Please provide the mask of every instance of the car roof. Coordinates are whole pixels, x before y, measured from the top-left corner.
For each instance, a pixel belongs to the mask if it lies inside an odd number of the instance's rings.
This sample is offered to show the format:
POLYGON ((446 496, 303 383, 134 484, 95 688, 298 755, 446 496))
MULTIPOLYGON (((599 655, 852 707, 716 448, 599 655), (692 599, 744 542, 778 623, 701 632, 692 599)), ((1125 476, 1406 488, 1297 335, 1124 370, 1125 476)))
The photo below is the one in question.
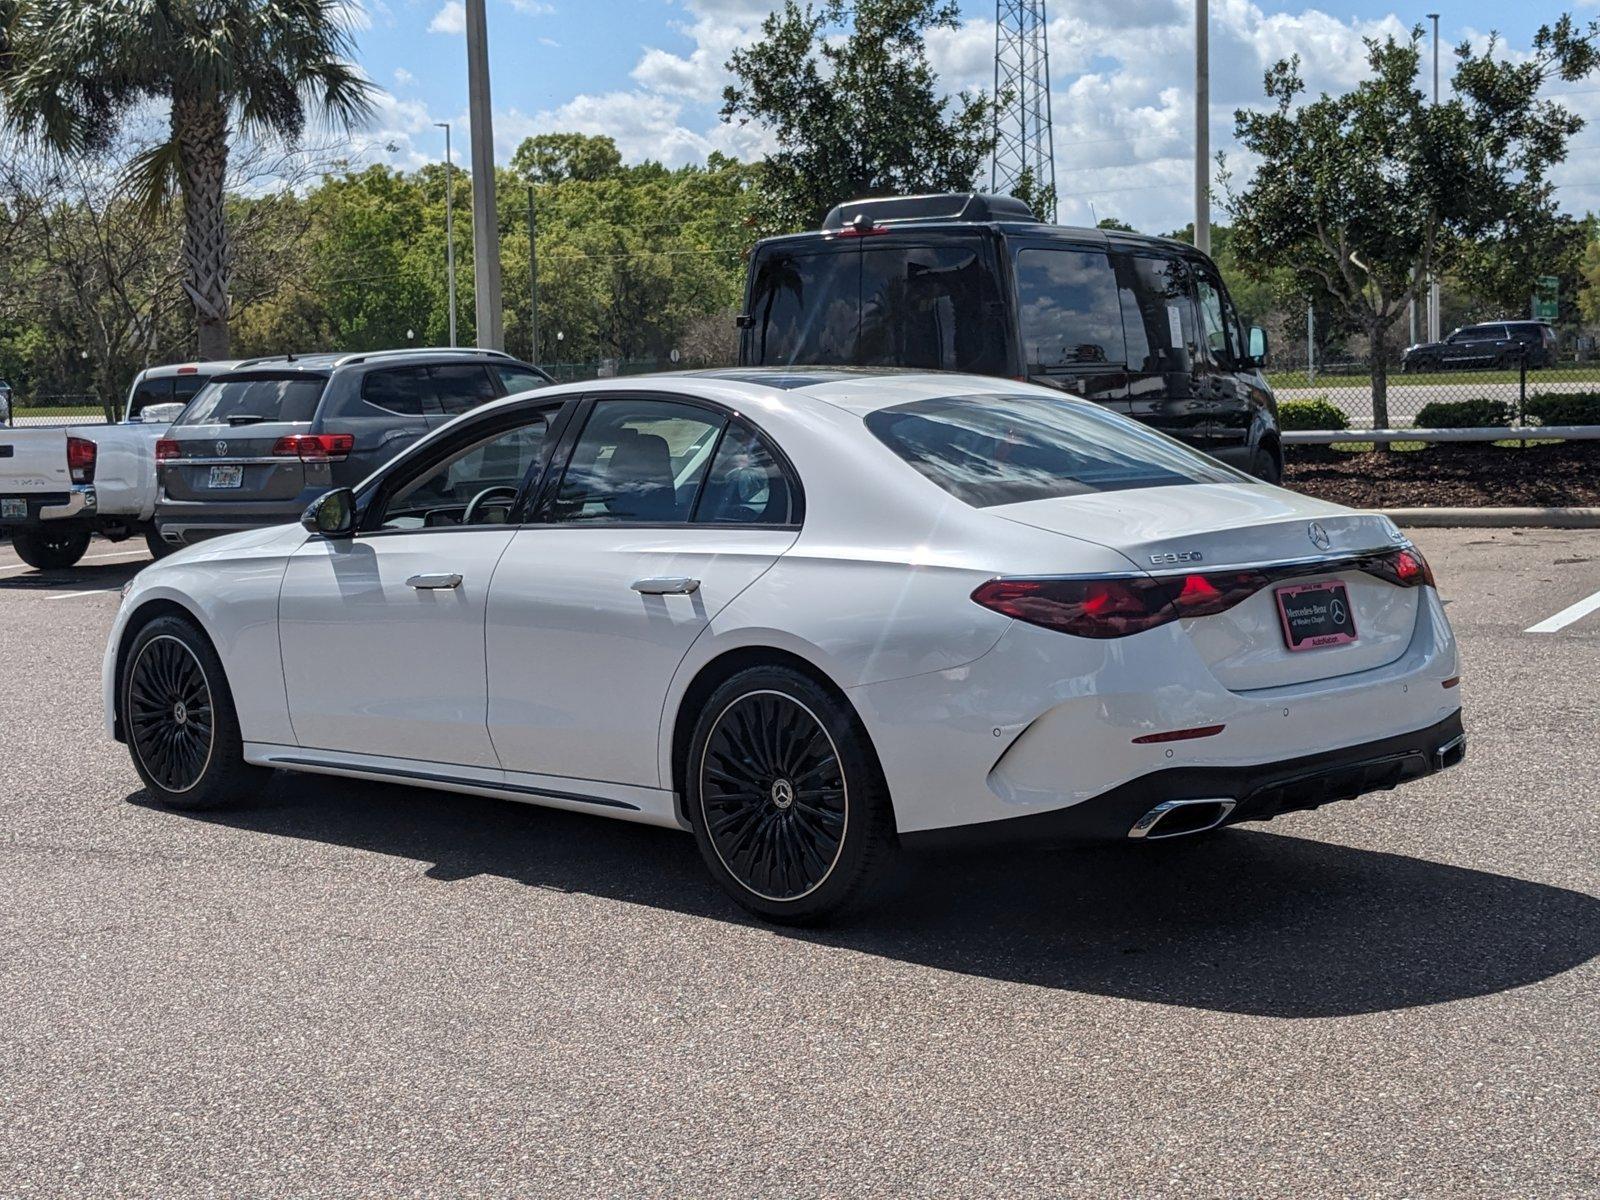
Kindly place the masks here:
POLYGON ((139 372, 135 380, 157 379, 196 374, 209 376, 232 370, 239 366, 241 360, 208 360, 162 364, 148 367, 139 372))

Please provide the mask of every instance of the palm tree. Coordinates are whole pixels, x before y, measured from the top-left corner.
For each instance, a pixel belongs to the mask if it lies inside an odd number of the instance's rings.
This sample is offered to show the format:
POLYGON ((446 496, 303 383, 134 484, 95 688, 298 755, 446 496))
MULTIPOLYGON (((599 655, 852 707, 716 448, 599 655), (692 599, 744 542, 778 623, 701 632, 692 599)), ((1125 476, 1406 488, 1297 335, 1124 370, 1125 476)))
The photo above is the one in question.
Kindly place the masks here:
POLYGON ((196 310, 200 358, 228 356, 230 248, 223 197, 232 136, 296 143, 310 119, 323 119, 347 131, 370 115, 372 86, 348 58, 347 0, 0 0, 0 122, 20 138, 70 156, 93 154, 111 146, 124 119, 139 106, 165 102, 169 109, 170 138, 139 155, 128 168, 128 185, 147 212, 157 211, 176 195, 182 198, 184 286, 196 310))

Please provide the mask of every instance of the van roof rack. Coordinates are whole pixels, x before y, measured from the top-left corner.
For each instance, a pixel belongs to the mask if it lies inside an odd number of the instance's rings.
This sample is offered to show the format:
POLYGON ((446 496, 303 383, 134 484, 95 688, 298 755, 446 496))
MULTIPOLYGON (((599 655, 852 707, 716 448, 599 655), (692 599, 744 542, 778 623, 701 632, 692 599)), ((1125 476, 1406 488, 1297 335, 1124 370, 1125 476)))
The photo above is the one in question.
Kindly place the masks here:
POLYGON ((825 217, 821 228, 825 232, 837 232, 850 228, 870 228, 875 226, 930 221, 973 222, 1012 221, 1038 223, 1039 219, 1025 202, 1014 197, 976 193, 955 193, 854 199, 835 206, 825 217))

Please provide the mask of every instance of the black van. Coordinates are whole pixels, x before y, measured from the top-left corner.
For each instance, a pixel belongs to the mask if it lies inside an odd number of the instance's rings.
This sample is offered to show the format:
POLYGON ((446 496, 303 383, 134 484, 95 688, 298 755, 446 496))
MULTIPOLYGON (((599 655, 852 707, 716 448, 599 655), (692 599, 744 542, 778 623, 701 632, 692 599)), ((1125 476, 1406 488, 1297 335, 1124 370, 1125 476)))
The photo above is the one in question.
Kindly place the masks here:
POLYGON ((855 200, 832 209, 820 231, 766 239, 757 244, 750 259, 744 312, 739 318, 742 365, 857 365, 949 370, 1023 379, 1103 403, 1274 483, 1282 470, 1276 403, 1261 371, 1266 355, 1266 334, 1242 326, 1214 263, 1188 244, 1137 234, 1044 225, 1022 202, 1010 197, 961 194, 855 200))

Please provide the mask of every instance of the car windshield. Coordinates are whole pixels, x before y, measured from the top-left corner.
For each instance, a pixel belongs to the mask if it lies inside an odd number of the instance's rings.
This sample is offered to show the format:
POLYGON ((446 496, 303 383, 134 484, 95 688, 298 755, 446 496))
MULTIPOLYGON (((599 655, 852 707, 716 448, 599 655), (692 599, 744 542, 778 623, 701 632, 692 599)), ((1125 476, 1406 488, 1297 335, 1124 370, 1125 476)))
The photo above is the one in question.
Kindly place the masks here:
POLYGON ((869 430, 907 464, 952 495, 976 508, 1097 492, 1184 484, 1252 482, 1249 478, 1191 450, 1176 441, 1083 402, 1020 394, 960 395, 909 403, 873 412, 864 419, 869 430))
POLYGON ((324 376, 293 375, 218 379, 207 385, 196 397, 177 424, 182 425, 233 425, 270 422, 308 422, 312 420, 327 381, 324 376))

